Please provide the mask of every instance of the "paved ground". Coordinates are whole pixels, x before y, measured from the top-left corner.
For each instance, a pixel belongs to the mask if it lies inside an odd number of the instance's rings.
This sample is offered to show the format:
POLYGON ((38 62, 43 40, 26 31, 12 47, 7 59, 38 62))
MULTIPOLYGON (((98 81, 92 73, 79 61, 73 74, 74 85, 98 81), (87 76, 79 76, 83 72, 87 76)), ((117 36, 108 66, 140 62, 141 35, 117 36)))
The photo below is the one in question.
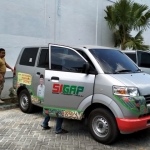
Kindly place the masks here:
POLYGON ((55 135, 55 120, 53 117, 51 120, 50 125, 52 129, 47 131, 41 130, 41 129, 40 125, 43 120, 42 112, 40 111, 35 112, 37 113, 31 114, 25 114, 21 112, 19 108, 13 108, 15 109, 5 110, 1 110, 0 113, 0 150, 58 150, 100 150, 126 150, 124 149, 133 150, 150 150, 150 129, 149 129, 142 131, 129 135, 122 135, 117 141, 117 142, 110 146, 104 145, 97 142, 93 140, 93 139, 88 132, 87 128, 85 127, 81 121, 71 120, 65 120, 63 125, 65 129, 69 130, 69 133, 64 135, 55 135))

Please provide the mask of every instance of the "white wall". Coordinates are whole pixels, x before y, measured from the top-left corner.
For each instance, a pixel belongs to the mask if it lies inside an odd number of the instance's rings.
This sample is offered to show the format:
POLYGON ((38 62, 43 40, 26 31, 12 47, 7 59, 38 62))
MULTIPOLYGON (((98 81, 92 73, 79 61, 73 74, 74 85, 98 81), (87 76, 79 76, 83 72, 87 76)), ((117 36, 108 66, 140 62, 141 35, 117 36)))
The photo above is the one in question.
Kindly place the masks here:
POLYGON ((15 0, 11 0, 3 1, 5 0, 0 0, 0 18, 1 22, 0 27, 0 47, 5 48, 7 53, 6 58, 7 62, 13 67, 15 64, 18 55, 20 51, 23 46, 36 45, 48 45, 48 43, 69 44, 67 45, 78 44, 91 44, 111 46, 113 45, 111 33, 104 19, 105 14, 104 9, 107 5, 112 3, 106 0, 101 1, 97 0, 93 1, 93 0, 60 0, 15 0))

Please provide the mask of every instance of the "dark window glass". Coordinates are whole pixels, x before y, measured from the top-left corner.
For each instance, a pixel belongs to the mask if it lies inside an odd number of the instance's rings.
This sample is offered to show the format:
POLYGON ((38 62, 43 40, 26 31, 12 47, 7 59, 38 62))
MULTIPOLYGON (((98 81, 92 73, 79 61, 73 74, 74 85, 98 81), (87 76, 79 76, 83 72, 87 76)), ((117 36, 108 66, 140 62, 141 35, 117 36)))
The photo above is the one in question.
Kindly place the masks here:
POLYGON ((22 54, 20 61, 20 65, 33 66, 35 65, 35 62, 37 54, 39 48, 25 48, 22 54))
POLYGON ((139 67, 143 67, 150 68, 150 53, 138 51, 137 53, 138 59, 138 65, 139 67))
POLYGON ((108 74, 119 73, 126 73, 137 72, 138 70, 137 66, 124 54, 120 51, 119 50, 103 49, 90 49, 90 51, 93 55, 100 65, 104 72, 104 73, 108 74))
POLYGON ((133 54, 129 53, 125 53, 126 55, 136 63, 136 53, 133 54))
POLYGON ((38 67, 45 68, 49 68, 49 49, 42 49, 40 55, 38 66, 38 67))
POLYGON ((58 47, 52 46, 51 49, 51 69, 54 70, 64 71, 73 72, 81 73, 82 71, 83 66, 85 63, 85 62, 82 57, 79 56, 75 51, 65 48, 58 47))

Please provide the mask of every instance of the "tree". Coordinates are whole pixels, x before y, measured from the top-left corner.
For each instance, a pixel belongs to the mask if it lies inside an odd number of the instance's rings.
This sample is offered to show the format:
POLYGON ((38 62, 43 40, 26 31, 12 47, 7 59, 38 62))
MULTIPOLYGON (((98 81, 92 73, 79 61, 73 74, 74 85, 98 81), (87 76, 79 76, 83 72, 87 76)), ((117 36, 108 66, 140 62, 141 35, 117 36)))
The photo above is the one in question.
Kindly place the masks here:
POLYGON ((148 45, 144 45, 144 39, 142 36, 143 31, 150 27, 150 11, 147 5, 144 5, 136 3, 130 0, 120 0, 116 2, 111 6, 107 6, 105 11, 106 13, 106 17, 104 17, 108 23, 109 27, 113 30, 115 39, 115 47, 121 47, 122 50, 125 50, 126 48, 137 49, 145 50, 149 49, 149 46, 148 45), (131 34, 132 30, 133 31, 139 32, 133 37, 131 34))

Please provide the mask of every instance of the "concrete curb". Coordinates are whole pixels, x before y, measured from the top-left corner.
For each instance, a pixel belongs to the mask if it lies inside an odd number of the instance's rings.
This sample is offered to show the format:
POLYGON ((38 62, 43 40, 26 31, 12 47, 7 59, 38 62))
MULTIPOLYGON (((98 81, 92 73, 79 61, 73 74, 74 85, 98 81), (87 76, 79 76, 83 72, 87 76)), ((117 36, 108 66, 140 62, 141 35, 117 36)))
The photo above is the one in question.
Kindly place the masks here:
POLYGON ((19 107, 18 101, 17 98, 11 98, 3 100, 5 102, 2 104, 0 104, 0 112, 2 110, 6 110, 15 108, 19 107))
POLYGON ((11 104, 6 104, 0 105, 0 112, 2 110, 6 110, 15 108, 19 107, 19 104, 18 103, 15 103, 11 104))

